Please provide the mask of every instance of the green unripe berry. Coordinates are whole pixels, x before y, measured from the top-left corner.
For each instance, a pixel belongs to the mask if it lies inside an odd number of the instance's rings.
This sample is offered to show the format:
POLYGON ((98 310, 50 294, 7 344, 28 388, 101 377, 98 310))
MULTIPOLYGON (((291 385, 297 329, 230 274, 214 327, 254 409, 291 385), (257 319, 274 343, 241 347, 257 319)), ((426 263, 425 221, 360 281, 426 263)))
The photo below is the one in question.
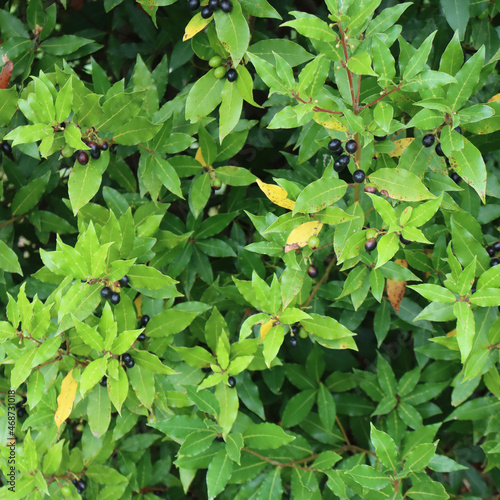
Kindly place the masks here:
POLYGON ((68 158, 72 156, 73 155, 75 150, 71 146, 67 145, 61 150, 61 155, 64 157, 68 158))
POLYGON ((217 79, 221 79, 225 77, 226 73, 226 68, 222 66, 220 66, 214 69, 214 75, 217 79))
POLYGON ((220 189, 222 185, 222 183, 220 179, 216 177, 212 180, 212 187, 216 190, 220 189))
POLYGON ((316 249, 319 245, 320 241, 318 236, 314 235, 309 238, 308 243, 309 248, 314 249, 316 249))
POLYGON ((62 492, 63 496, 67 497, 71 496, 72 493, 70 488, 67 486, 63 486, 61 489, 61 494, 62 492))
POLYGON ((308 334, 307 331, 305 331, 302 327, 299 332, 299 337, 303 339, 304 339, 308 338, 308 334))
POLYGON ((210 67, 215 68, 219 67, 222 63, 222 59, 220 56, 216 55, 211 58, 208 63, 210 67))
POLYGON ((373 239, 377 237, 378 233, 376 229, 373 229, 371 228, 367 230, 366 237, 368 239, 373 239))

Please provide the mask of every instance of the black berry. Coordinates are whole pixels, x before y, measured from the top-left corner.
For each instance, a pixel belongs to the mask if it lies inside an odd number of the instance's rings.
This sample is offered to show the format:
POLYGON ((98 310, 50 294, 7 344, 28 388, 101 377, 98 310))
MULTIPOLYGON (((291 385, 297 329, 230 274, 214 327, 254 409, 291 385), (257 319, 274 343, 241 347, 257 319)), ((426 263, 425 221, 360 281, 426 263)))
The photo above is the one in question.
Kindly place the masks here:
POLYGON ((77 487, 79 487, 83 492, 87 487, 86 483, 83 480, 79 480, 77 483, 77 487))
POLYGON ((292 347, 296 347, 298 343, 297 338, 295 336, 291 336, 289 340, 290 346, 292 347))
POLYGON ((385 140, 386 138, 387 140, 387 135, 383 136, 374 136, 374 138, 375 140, 380 142, 385 140))
POLYGON ((101 297, 105 298, 106 299, 110 298, 113 292, 112 292, 111 288, 106 286, 106 287, 103 288, 100 293, 101 293, 101 297))
POLYGON ((363 170, 359 170, 358 168, 353 174, 353 178, 354 182, 358 183, 362 183, 365 179, 365 174, 363 170))
POLYGON ((291 330, 292 334, 296 335, 297 334, 299 333, 300 329, 300 324, 298 323, 294 323, 296 324, 292 325, 291 330))
POLYGON ((24 405, 27 401, 27 398, 23 396, 21 400, 22 401, 20 401, 16 403, 16 408, 20 408, 24 406, 24 405))
POLYGON ((77 160, 81 165, 85 165, 88 163, 89 159, 89 158, 88 154, 84 151, 79 151, 77 155, 77 160))
POLYGON ((211 373, 212 371, 211 367, 209 366, 205 366, 207 367, 202 367, 201 369, 203 373, 211 373))
POLYGON ((220 3, 220 7, 222 11, 226 13, 230 13, 232 10, 233 6, 231 1, 229 0, 221 0, 220 3))
POLYGON ((371 238, 373 239, 368 239, 365 244, 365 250, 369 253, 371 253, 377 246, 377 239, 375 238, 371 238))
POLYGON ((147 315, 143 315, 141 318, 140 322, 140 326, 142 327, 146 327, 146 326, 150 320, 150 317, 147 315))
POLYGON ((106 387, 107 385, 107 377, 105 376, 101 379, 100 384, 101 386, 106 387))
POLYGON ((198 0, 189 0, 188 5, 190 9, 190 10, 194 11, 198 9, 200 6, 200 1, 198 0))
POLYGON ((104 142, 100 144, 99 148, 103 151, 105 151, 109 149, 109 146, 107 142, 105 140, 104 142))
POLYGON ((347 141, 345 147, 347 153, 351 154, 355 153, 358 147, 357 143, 355 140, 351 139, 352 140, 347 141))
POLYGON ((138 341, 144 341, 146 339, 146 335, 143 333, 142 333, 138 335, 137 340, 138 341))
POLYGON ((401 235, 403 234, 400 234, 399 237, 401 243, 405 245, 408 245, 412 243, 412 241, 408 240, 401 235))
POLYGON ((473 285, 471 288, 471 294, 474 294, 476 291, 477 290, 476 285, 473 285))
POLYGON ((66 351, 67 349, 67 342, 65 341, 63 341, 60 346, 59 349, 66 351))
POLYGON ((12 149, 10 144, 6 142, 1 142, 1 148, 3 151, 5 153, 9 155, 12 153, 12 149))
POLYGON ((125 353, 122 355, 122 359, 125 363, 131 360, 132 358, 130 354, 129 353, 125 353))
POLYGON ((224 440, 222 436, 221 435, 217 435, 214 440, 217 442, 224 442, 224 440))
POLYGON ((127 276, 123 276, 119 281, 120 286, 123 287, 129 287, 129 277, 127 276))
POLYGON ((435 148, 435 150, 437 155, 442 157, 445 156, 440 143, 438 143, 435 148))
POLYGON ((328 149, 333 153, 337 153, 337 152, 342 150, 342 142, 338 139, 332 139, 328 144, 328 149))
POLYGON ((344 167, 345 167, 349 164, 350 160, 350 156, 342 154, 338 159, 339 163, 344 167))
POLYGON ((457 184, 459 184, 462 179, 456 172, 452 172, 450 178, 457 184))
POLYGON ((429 148, 427 147, 431 147, 434 144, 435 140, 435 136, 432 134, 428 134, 423 137, 422 142, 423 146, 429 148))
POLYGON ((213 12, 216 11, 219 7, 219 0, 209 0, 208 6, 213 12))
POLYGON ((201 15, 203 19, 207 19, 211 17, 213 14, 212 10, 208 6, 204 6, 201 11, 201 15))
POLYGON ((23 408, 18 408, 17 411, 17 417, 20 418, 24 417, 26 413, 25 409, 23 408))
POLYGON ((318 270, 316 266, 312 265, 310 265, 307 271, 309 277, 313 278, 317 277, 318 273, 318 270))
POLYGON ((495 252, 500 252, 500 241, 496 241, 498 242, 493 243, 492 247, 495 252))
POLYGON ((487 246, 485 249, 490 257, 493 257, 495 254, 496 253, 493 247, 491 246, 487 246))
POLYGON ((338 160, 338 159, 334 161, 333 167, 336 172, 341 172, 346 169, 346 165, 342 163, 338 160))
POLYGON ((232 388, 234 388, 236 384, 236 381, 234 377, 233 376, 229 376, 228 379, 228 385, 232 388))
POLYGON ((100 158, 101 154, 101 150, 99 149, 95 150, 97 151, 92 151, 90 154, 92 158, 96 160, 100 158))
POLYGON ((490 265, 491 267, 498 266, 496 265, 500 264, 500 260, 496 258, 492 259, 491 258, 490 265))
POLYGON ((237 69, 231 68, 227 71, 226 77, 229 82, 233 82, 237 80, 238 74, 236 70, 237 69))
POLYGON ((73 484, 76 486, 78 482, 78 480, 77 479, 73 479, 72 481, 72 485, 73 484))
POLYGON ((120 301, 120 294, 116 292, 112 292, 112 293, 110 297, 110 302, 115 305, 117 305, 120 301))
POLYGON ((129 369, 135 366, 135 361, 131 358, 130 360, 125 363, 127 368, 129 368, 129 369))
POLYGON ((112 153, 116 153, 118 148, 117 145, 118 144, 112 144, 110 148, 110 152, 112 153))
POLYGON ((454 130, 460 134, 462 134, 463 133, 461 127, 459 126, 455 127, 454 130))

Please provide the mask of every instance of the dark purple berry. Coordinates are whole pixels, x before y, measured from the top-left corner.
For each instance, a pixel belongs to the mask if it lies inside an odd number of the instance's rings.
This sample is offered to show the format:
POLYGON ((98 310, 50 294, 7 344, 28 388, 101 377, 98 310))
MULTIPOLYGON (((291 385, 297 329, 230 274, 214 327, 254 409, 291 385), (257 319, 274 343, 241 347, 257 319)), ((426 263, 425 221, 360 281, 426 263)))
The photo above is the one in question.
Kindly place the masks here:
POLYGON ((231 68, 227 71, 226 76, 226 77, 229 82, 233 82, 237 80, 238 74, 236 70, 237 69, 231 68))
POLYGON ((496 265, 500 264, 500 260, 496 258, 492 259, 491 258, 490 265, 491 267, 498 266, 496 265))
POLYGON ((101 386, 106 387, 107 385, 107 377, 105 376, 101 379, 100 384, 101 386))
POLYGON ((493 257, 495 254, 496 253, 493 247, 491 246, 487 246, 485 249, 490 257, 493 257))
POLYGON ((296 347, 298 343, 297 338, 295 336, 291 336, 289 340, 290 346, 292 347, 296 347))
POLYGON ((347 141, 345 147, 346 152, 350 154, 351 154, 355 153, 358 147, 357 143, 355 140, 351 139, 352 140, 347 141))
POLYGON ((77 488, 78 486, 83 492, 87 487, 86 483, 82 480, 79 480, 77 484, 77 488))
POLYGON ((365 172, 362 170, 357 169, 353 174, 353 178, 354 182, 358 183, 362 183, 365 179, 365 172))
POLYGON ((453 129, 460 134, 463 134, 463 132, 460 126, 458 126, 453 129))
POLYGON ((12 153, 12 149, 10 144, 6 142, 1 142, 1 148, 3 151, 5 153, 9 155, 12 153))
POLYGON ((369 253, 371 253, 377 246, 377 239, 375 238, 370 238, 372 239, 368 239, 365 244, 365 251, 369 253))
POLYGON ((126 363, 132 359, 131 355, 128 353, 124 353, 122 356, 122 360, 126 363))
POLYGON ((387 139, 387 135, 383 136, 374 136, 374 138, 375 140, 380 142, 385 140, 387 139))
POLYGON ((105 140, 104 142, 100 144, 99 149, 100 147, 101 151, 105 151, 109 149, 109 146, 107 142, 105 140))
POLYGON ((204 6, 201 11, 201 16, 203 19, 207 19, 210 18, 213 14, 212 10, 208 6, 204 6))
POLYGON ((220 3, 220 7, 222 11, 226 13, 230 13, 232 10, 233 6, 231 1, 229 0, 221 0, 220 3))
POLYGON ((219 0, 209 0, 208 6, 214 13, 219 7, 219 0))
POLYGON ((84 151, 79 151, 77 155, 77 160, 81 165, 85 165, 88 164, 89 158, 88 154, 84 151))
POLYGON ((203 373, 211 373, 212 371, 211 367, 209 366, 205 366, 207 367, 202 367, 201 369, 203 373))
POLYGON ((450 178, 457 184, 459 184, 462 179, 456 172, 452 172, 450 178))
POLYGON ((328 144, 328 148, 332 153, 336 153, 340 151, 342 151, 342 142, 338 139, 332 139, 328 144))
POLYGON ((146 339, 146 335, 143 333, 142 333, 138 335, 137 340, 138 341, 144 341, 146 339))
POLYGON ((236 381, 234 377, 233 376, 229 376, 228 379, 228 386, 229 384, 230 388, 234 388, 236 384, 236 381))
POLYGON ((130 360, 125 363, 127 368, 129 368, 129 369, 134 367, 135 365, 135 361, 131 358, 130 360))
POLYGON ((477 290, 476 285, 473 285, 471 288, 471 294, 474 294, 476 291, 477 290))
POLYGON ((140 326, 142 327, 146 327, 146 326, 150 320, 150 317, 147 315, 143 315, 141 318, 140 322, 140 326))
POLYGON ((335 171, 340 173, 341 172, 346 169, 346 165, 342 164, 338 159, 334 161, 333 167, 335 171))
POLYGON ((308 268, 307 272, 309 276, 309 277, 313 278, 317 277, 318 273, 318 270, 316 266, 312 265, 311 264, 308 268))
POLYGON ((403 234, 400 234, 399 237, 401 243, 405 245, 408 245, 412 243, 412 241, 408 240, 401 235, 403 234))
POLYGON ((193 11, 197 10, 200 6, 200 1, 198 0, 189 0, 188 5, 189 9, 193 11))
POLYGON ((296 335, 297 334, 299 333, 300 329, 300 324, 298 323, 296 323, 292 325, 291 330, 292 334, 296 335))
POLYGON ((435 148, 435 150, 437 155, 442 157, 445 156, 440 143, 438 143, 435 148))
POLYGON ((107 299, 111 297, 112 291, 110 287, 105 286, 101 291, 101 297, 107 299))
POLYGON ((496 241, 498 242, 493 243, 492 247, 495 252, 500 252, 500 241, 496 241))
POLYGON ((119 281, 120 286, 123 287, 129 287, 129 277, 127 276, 123 276, 119 281))
POLYGON ((432 134, 428 134, 423 137, 422 142, 423 146, 428 148, 432 146, 434 144, 435 140, 435 136, 432 134))
POLYGON ((350 156, 344 154, 340 156, 337 161, 344 167, 345 167, 349 164, 350 160, 350 156))
POLYGON ((26 414, 26 410, 23 408, 18 408, 16 413, 18 418, 23 418, 26 414))
POLYGON ((120 294, 116 292, 113 292, 110 297, 110 301, 113 305, 117 305, 120 301, 120 294))

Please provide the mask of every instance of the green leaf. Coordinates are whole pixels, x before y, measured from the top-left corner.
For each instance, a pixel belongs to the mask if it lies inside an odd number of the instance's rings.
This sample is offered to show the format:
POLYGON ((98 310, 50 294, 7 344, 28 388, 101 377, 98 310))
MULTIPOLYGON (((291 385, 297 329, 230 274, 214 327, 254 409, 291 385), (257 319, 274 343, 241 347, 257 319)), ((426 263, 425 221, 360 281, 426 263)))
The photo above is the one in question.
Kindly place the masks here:
POLYGON ((219 140, 221 144, 224 139, 238 124, 242 110, 243 104, 243 98, 239 90, 238 86, 226 79, 221 95, 222 97, 222 103, 220 107, 219 140))
POLYGON ((178 283, 168 276, 164 275, 159 271, 153 267, 140 264, 135 264, 128 272, 128 276, 130 280, 130 286, 137 288, 145 288, 150 290, 154 290, 163 288, 176 283, 178 283))
POLYGON ((190 209, 196 219, 197 218, 207 203, 210 196, 210 175, 207 173, 203 173, 197 177, 192 181, 188 200, 190 209))
POLYGON ((220 409, 217 422, 223 430, 223 434, 227 435, 230 431, 238 415, 239 401, 237 391, 224 383, 219 383, 216 387, 215 392, 215 396, 219 404, 220 409))
POLYGON ((382 195, 402 201, 420 201, 435 198, 427 189, 418 177, 414 174, 406 170, 398 168, 394 169, 386 168, 382 168, 369 175, 369 181, 375 185, 382 195))
POLYGON ((321 338, 329 340, 337 339, 355 335, 355 334, 336 320, 334 318, 311 313, 311 319, 305 319, 301 321, 301 325, 309 332, 321 338))
POLYGON ((343 197, 347 189, 347 184, 342 180, 329 177, 324 177, 307 185, 298 196, 293 210, 293 214, 300 213, 313 213, 318 212, 334 203, 343 197))
POLYGON ((190 91, 186 102, 185 113, 186 119, 194 123, 211 113, 218 105, 222 99, 222 90, 224 86, 224 79, 218 79, 214 76, 213 71, 210 71, 195 82, 190 91))
POLYGON ((318 413, 321 421, 324 426, 327 430, 331 431, 335 422, 336 410, 335 400, 329 390, 320 381, 317 398, 318 413))
POLYGON ((469 0, 441 0, 441 4, 447 21, 450 26, 453 30, 457 30, 460 40, 463 39, 469 18, 469 0))
POLYGON ((45 191, 45 190, 50 178, 50 173, 47 172, 44 176, 37 178, 20 188, 15 195, 11 207, 13 215, 19 215, 27 212, 37 205, 45 191))
POLYGON ((394 440, 385 432, 377 430, 373 424, 370 424, 371 432, 371 440, 376 449, 377 457, 381 462, 381 463, 392 471, 396 471, 398 466, 396 446, 394 440))
POLYGON ((372 468, 367 465, 357 465, 349 471, 347 473, 359 484, 365 488, 375 490, 379 490, 385 487, 389 482, 389 477, 383 473, 372 468))
POLYGON ((45 41, 41 44, 41 48, 49 54, 58 56, 72 54, 85 45, 92 44, 93 40, 88 39, 72 35, 63 35, 59 37, 53 37, 45 41))
POLYGON ((413 54, 408 63, 403 74, 403 79, 407 81, 410 80, 424 69, 426 63, 432 48, 432 43, 437 32, 436 30, 426 38, 417 51, 413 54))
POLYGON ((207 483, 208 497, 212 499, 213 498, 225 489, 227 483, 231 476, 233 468, 233 463, 227 454, 225 450, 220 450, 213 458, 208 466, 207 477, 207 483))
POLYGON ((495 397, 483 397, 468 401, 464 403, 452 412, 444 421, 457 420, 475 420, 484 419, 491 415, 497 414, 500 408, 500 401, 495 397))
POLYGON ((96 194, 101 184, 102 176, 102 168, 95 162, 91 160, 87 165, 76 164, 69 178, 68 187, 69 196, 74 215, 76 215, 96 194))
POLYGON ((230 53, 233 64, 237 66, 243 57, 248 47, 250 40, 250 32, 246 18, 243 14, 239 3, 235 2, 230 13, 226 13, 221 10, 217 10, 214 15, 216 28, 218 37, 224 44, 226 50, 230 53))
POLYGON ((286 428, 296 426, 307 417, 311 410, 317 398, 317 389, 309 389, 301 392, 293 396, 288 402, 283 413, 282 420, 282 426, 286 428))
POLYGON ((18 258, 14 251, 6 245, 4 241, 0 240, 0 268, 7 272, 20 274, 22 277, 22 270, 20 266, 18 258))
POLYGON ((162 125, 155 125, 148 119, 144 117, 135 117, 135 118, 122 125, 114 130, 113 141, 119 144, 130 146, 149 141, 155 136, 160 129, 162 125))
POLYGON ((148 322, 145 332, 148 337, 165 337, 180 332, 189 326, 198 314, 199 313, 179 310, 177 309, 167 309, 156 315, 148 322))
POLYGON ((404 470, 410 470, 413 472, 417 472, 422 470, 427 467, 430 461, 435 454, 437 443, 424 443, 419 445, 412 449, 405 459, 404 466, 404 470))
POLYGON ((100 381, 106 373, 107 357, 102 357, 89 363, 85 368, 82 373, 80 380, 79 387, 80 393, 83 397, 100 381))
POLYGON ((136 365, 135 367, 127 372, 130 383, 134 390, 138 398, 146 408, 151 409, 155 394, 155 380, 153 372, 149 371, 138 365, 136 365))
POLYGON ((186 437, 179 450, 178 455, 183 456, 192 456, 197 455, 202 452, 209 448, 213 442, 217 434, 213 429, 200 429, 190 434, 186 437))
POLYGON ((434 500, 445 500, 449 498, 449 496, 446 491, 442 484, 435 481, 430 480, 427 482, 419 482, 409 490, 406 493, 407 496, 414 500, 429 500, 430 497, 434 500))
POLYGON ((73 320, 78 334, 85 344, 98 351, 104 351, 104 346, 103 339, 95 329, 84 323, 80 321, 73 314, 72 316, 73 320))
POLYGON ((366 75, 377 76, 377 73, 374 72, 371 66, 371 59, 370 55, 366 52, 361 52, 363 53, 353 55, 349 58, 347 62, 347 66, 354 74, 359 75, 366 75))
POLYGON ((111 485, 118 484, 124 482, 128 482, 127 478, 121 474, 115 469, 101 464, 97 465, 91 465, 86 469, 85 474, 89 478, 99 484, 111 485))
POLYGON ((422 284, 420 285, 410 285, 407 287, 416 291, 428 300, 433 302, 444 303, 454 303, 458 300, 453 293, 447 289, 438 285, 428 284, 422 284))
POLYGON ((475 323, 474 316, 469 304, 462 302, 456 302, 453 309, 454 313, 457 318, 457 332, 456 334, 463 364, 470 353, 472 348, 475 331, 475 323))
POLYGON ((243 436, 246 446, 252 449, 260 450, 277 449, 290 443, 295 439, 295 437, 287 434, 285 432, 280 426, 270 423, 264 423, 260 424, 253 424, 247 427, 243 434, 243 436))
POLYGON ((263 353, 265 362, 268 367, 271 367, 271 362, 275 359, 284 340, 284 330, 282 325, 276 325, 271 328, 267 334, 264 340, 264 344, 263 353))
POLYGON ((396 233, 387 233, 381 237, 379 241, 377 246, 378 252, 378 256, 377 263, 375 269, 382 267, 385 264, 392 258, 399 249, 399 238, 396 233))
POLYGON ((89 397, 87 409, 90 428, 94 437, 98 438, 104 435, 108 429, 111 419, 111 407, 110 400, 108 396, 106 388, 99 385, 95 386, 91 396, 89 397))

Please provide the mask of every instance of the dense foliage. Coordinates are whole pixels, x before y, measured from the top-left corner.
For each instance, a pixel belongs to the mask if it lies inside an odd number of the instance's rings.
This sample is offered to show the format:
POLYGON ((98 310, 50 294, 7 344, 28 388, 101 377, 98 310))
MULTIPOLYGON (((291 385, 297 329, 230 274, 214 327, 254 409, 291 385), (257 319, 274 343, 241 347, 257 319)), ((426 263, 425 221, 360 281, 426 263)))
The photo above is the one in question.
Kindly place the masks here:
POLYGON ((401 499, 492 498, 500 489, 500 232, 500 162, 499 0, 335 0, 317 1, 198 0, 10 0, 0 11, 2 70, 0 77, 0 373, 1 499, 119 498, 324 499, 401 499))

